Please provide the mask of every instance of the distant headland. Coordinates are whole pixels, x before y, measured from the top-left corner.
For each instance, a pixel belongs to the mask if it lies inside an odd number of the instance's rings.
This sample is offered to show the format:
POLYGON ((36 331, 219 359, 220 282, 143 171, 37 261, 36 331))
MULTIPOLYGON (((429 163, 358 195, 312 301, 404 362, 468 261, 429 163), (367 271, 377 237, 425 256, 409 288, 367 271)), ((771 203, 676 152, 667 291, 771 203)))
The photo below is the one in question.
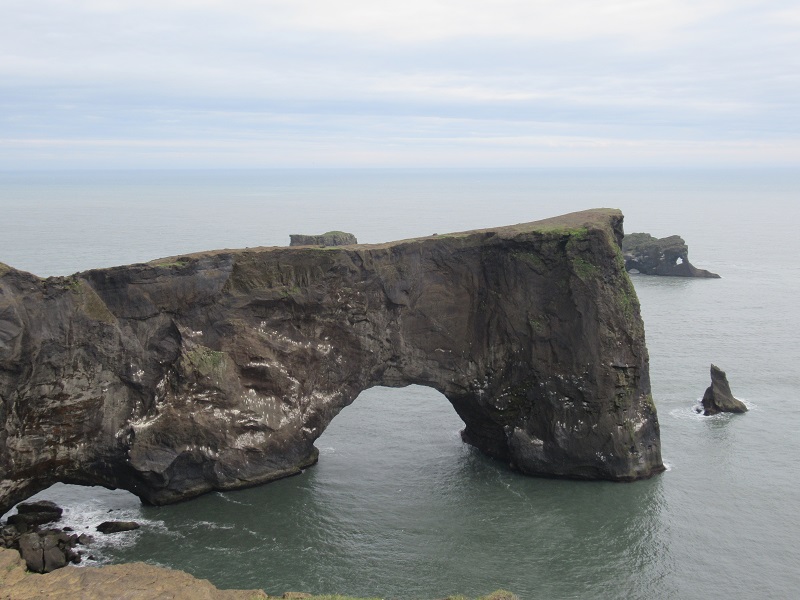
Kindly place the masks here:
POLYGON ((625 259, 625 268, 629 271, 649 275, 707 278, 721 278, 718 274, 694 267, 688 260, 688 245, 680 236, 676 235, 658 239, 647 233, 633 233, 625 235, 622 246, 625 259))

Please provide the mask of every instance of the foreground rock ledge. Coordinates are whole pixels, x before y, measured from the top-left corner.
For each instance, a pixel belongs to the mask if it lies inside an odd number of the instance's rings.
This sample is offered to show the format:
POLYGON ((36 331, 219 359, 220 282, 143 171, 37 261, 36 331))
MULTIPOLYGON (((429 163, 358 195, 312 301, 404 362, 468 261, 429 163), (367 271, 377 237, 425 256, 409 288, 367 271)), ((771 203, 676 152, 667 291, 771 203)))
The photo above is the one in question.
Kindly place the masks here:
MULTIPOLYGON (((305 593, 288 592, 278 596, 270 596, 261 590, 220 590, 207 580, 198 579, 184 572, 138 563, 82 568, 68 568, 44 575, 32 574, 25 571, 25 564, 15 551, 0 548, 0 600, 33 600, 74 598, 82 600, 107 600, 112 598, 127 600, 265 600, 289 599, 330 600, 360 600, 356 598, 334 595, 317 596, 305 593)), ((499 590, 476 600, 520 600, 514 593, 499 590)), ((448 598, 465 600, 463 596, 448 598)))
POLYGON ((43 575, 27 573, 24 562, 14 550, 0 549, 0 600, 30 600, 74 598, 85 600, 105 600, 111 598, 123 598, 127 600, 153 600, 167 598, 174 600, 245 600, 268 599, 267 594, 260 590, 219 590, 208 581, 195 578, 187 573, 140 563, 133 563, 100 567, 66 568, 43 575))
POLYGON ((662 471, 658 422, 650 391, 648 357, 638 303, 620 252, 623 216, 618 210, 597 209, 533 223, 373 245, 326 248, 267 248, 217 251, 45 279, 0 264, 0 512, 57 481, 125 488, 154 505, 178 501, 215 489, 241 488, 297 473, 318 459, 313 443, 342 408, 371 386, 426 385, 443 392, 465 423, 464 440, 527 474, 588 479, 635 480, 662 471))

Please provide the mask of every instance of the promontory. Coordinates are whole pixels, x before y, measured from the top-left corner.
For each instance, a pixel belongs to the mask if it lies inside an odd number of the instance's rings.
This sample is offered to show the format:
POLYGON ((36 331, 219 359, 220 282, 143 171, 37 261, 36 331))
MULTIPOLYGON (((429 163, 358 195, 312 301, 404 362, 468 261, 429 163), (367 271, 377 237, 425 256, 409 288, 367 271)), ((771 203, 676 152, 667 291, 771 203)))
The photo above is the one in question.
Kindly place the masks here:
POLYGON ((0 512, 58 481, 128 489, 149 504, 171 503, 211 491, 251 486, 300 472, 318 459, 314 443, 337 413, 370 386, 428 385, 445 395, 465 424, 462 439, 525 474, 583 479, 636 480, 662 471, 658 420, 650 389, 648 358, 639 305, 621 254, 623 216, 617 209, 596 209, 532 223, 378 244, 325 247, 280 247, 213 251, 45 279, 0 264, 0 512))

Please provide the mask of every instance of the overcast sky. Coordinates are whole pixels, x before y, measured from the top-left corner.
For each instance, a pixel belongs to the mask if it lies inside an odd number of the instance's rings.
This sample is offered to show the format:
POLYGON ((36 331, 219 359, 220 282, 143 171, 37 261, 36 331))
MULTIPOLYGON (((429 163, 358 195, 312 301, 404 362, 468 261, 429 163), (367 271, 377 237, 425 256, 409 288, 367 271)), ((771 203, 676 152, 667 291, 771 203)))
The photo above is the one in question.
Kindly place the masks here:
POLYGON ((401 0, 3 0, 0 27, 0 169, 24 168, 355 167, 747 166, 800 165, 800 5, 797 1, 701 0, 401 0))

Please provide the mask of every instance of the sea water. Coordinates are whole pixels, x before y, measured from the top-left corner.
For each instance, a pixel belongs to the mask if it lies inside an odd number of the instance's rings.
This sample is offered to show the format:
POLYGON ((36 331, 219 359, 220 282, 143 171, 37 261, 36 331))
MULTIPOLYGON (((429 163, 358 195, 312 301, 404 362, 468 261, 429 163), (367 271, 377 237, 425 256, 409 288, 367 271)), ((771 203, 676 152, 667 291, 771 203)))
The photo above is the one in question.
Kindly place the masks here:
POLYGON ((187 571, 223 587, 254 587, 273 593, 295 590, 414 599, 481 594, 503 587, 524 598, 791 598, 800 594, 800 529, 796 457, 800 452, 800 401, 798 391, 800 312, 800 173, 788 171, 606 171, 290 170, 282 171, 0 173, 0 261, 45 277, 203 250, 287 244, 289 234, 347 230, 366 243, 524 222, 593 207, 621 207, 627 230, 685 237, 693 264, 723 275, 719 280, 632 277, 642 306, 667 473, 632 484, 563 481, 523 477, 460 442, 462 424, 443 395, 422 387, 369 389, 339 414, 317 443, 321 462, 298 476, 248 490, 212 494, 173 506, 147 508, 126 492, 58 485, 38 495, 65 506, 64 524, 89 532, 103 519, 134 519, 142 524, 140 531, 96 537, 91 564, 142 560, 187 571), (726 370, 734 393, 750 406, 748 414, 704 417, 693 411, 708 384, 711 362, 726 370))

